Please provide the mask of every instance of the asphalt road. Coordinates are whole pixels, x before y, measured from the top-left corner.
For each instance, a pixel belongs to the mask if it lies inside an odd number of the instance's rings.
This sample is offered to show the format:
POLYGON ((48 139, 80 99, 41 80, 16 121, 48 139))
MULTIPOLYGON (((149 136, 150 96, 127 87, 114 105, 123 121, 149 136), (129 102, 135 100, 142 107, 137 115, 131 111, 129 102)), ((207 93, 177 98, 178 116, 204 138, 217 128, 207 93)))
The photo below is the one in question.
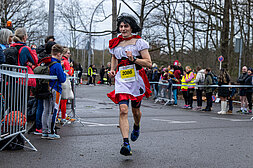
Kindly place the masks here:
MULTIPOLYGON (((132 149, 133 155, 128 157, 120 155, 119 152, 122 140, 119 128, 117 128, 118 122, 118 106, 114 104, 106 97, 106 93, 112 90, 114 86, 89 86, 83 85, 77 88, 77 114, 80 118, 80 122, 69 124, 61 128, 58 133, 62 136, 60 140, 41 140, 40 136, 30 135, 25 135, 34 145, 39 150, 36 152, 27 149, 16 151, 6 151, 0 152, 0 168, 16 167, 20 168, 27 167, 44 167, 48 168, 55 167, 95 167, 123 168, 126 167, 148 167, 156 168, 160 167, 169 168, 253 168, 253 122, 248 119, 252 116, 246 115, 217 115, 216 113, 219 109, 219 104, 215 104, 213 112, 204 112, 182 109, 180 105, 176 107, 172 106, 164 106, 161 104, 154 104, 153 99, 143 100, 141 109, 143 113, 141 124, 141 134, 139 138, 136 142, 130 142, 132 149)), ((132 114, 129 112, 129 117, 130 129, 133 125, 132 114)))

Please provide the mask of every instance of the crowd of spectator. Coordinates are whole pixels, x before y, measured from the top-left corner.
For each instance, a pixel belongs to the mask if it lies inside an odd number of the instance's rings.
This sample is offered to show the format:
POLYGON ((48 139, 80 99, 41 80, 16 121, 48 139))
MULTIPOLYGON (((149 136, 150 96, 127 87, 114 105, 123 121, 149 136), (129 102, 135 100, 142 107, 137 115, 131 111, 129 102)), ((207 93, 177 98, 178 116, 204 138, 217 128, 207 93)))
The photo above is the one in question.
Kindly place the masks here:
MULTIPOLYGON (((61 86, 68 80, 66 76, 73 76, 74 72, 73 66, 74 62, 71 59, 71 53, 69 48, 56 43, 54 36, 49 36, 45 38, 45 44, 36 47, 36 45, 28 46, 26 44, 28 36, 25 28, 17 28, 14 33, 10 30, 4 28, 0 30, 0 64, 11 64, 19 66, 23 66, 27 67, 29 75, 30 74, 38 73, 42 72, 43 67, 49 69, 48 75, 53 76, 57 76, 57 80, 48 80, 47 85, 47 89, 42 89, 42 91, 46 91, 49 93, 43 93, 39 90, 43 82, 39 79, 29 78, 28 83, 28 94, 29 96, 28 101, 33 98, 36 98, 37 107, 34 115, 36 115, 34 133, 36 135, 40 135, 44 139, 59 139, 60 135, 56 134, 55 127, 56 122, 60 122, 64 124, 67 120, 74 120, 66 117, 66 105, 68 100, 64 98, 61 98, 61 94, 66 90, 61 86), (14 49, 18 51, 15 56, 15 52, 10 52, 14 49), (11 61, 11 57, 17 60, 11 61)), ((82 72, 82 68, 79 63, 78 70, 82 72)), ((0 79, 0 82, 4 82, 4 79, 0 79)))
POLYGON ((177 106, 177 98, 180 91, 184 100, 184 104, 183 108, 187 109, 191 109, 205 111, 212 111, 212 103, 216 98, 216 94, 217 94, 221 104, 221 109, 217 114, 232 114, 233 108, 233 101, 238 90, 240 96, 241 108, 238 113, 248 114, 252 114, 252 96, 253 88, 251 87, 244 88, 228 87, 223 87, 221 86, 228 85, 233 85, 237 84, 244 85, 253 85, 253 69, 249 67, 244 66, 242 69, 242 74, 236 82, 232 82, 231 78, 228 72, 224 69, 220 69, 217 76, 213 73, 211 69, 209 68, 202 69, 200 66, 196 67, 196 70, 191 68, 192 67, 186 65, 184 69, 179 62, 175 60, 174 65, 170 65, 167 67, 162 66, 158 68, 157 64, 154 63, 152 67, 146 70, 147 75, 153 89, 153 95, 155 100, 159 95, 163 97, 167 94, 167 98, 171 99, 170 95, 173 95, 174 103, 170 105, 177 106), (205 92, 206 103, 206 107, 202 108, 203 96, 205 92), (193 109, 193 98, 196 94, 197 106, 193 109), (174 84, 181 84, 181 87, 172 86, 174 84), (207 85, 217 85, 221 87, 212 87, 207 85), (166 83, 166 85, 159 85, 159 82, 166 83), (229 108, 227 109, 228 104, 229 108))

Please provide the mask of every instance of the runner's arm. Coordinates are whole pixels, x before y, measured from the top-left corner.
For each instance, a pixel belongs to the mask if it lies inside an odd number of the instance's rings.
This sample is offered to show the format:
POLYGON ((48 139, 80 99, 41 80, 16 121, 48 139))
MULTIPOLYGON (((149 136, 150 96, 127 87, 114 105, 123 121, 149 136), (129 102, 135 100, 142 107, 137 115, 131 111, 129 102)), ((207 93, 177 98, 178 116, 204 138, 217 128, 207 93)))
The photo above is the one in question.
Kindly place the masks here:
POLYGON ((140 51, 140 53, 142 57, 142 59, 138 59, 138 57, 135 62, 135 63, 140 65, 144 67, 150 67, 151 68, 152 67, 152 63, 149 52, 148 53, 148 49, 143 49, 145 50, 140 51))

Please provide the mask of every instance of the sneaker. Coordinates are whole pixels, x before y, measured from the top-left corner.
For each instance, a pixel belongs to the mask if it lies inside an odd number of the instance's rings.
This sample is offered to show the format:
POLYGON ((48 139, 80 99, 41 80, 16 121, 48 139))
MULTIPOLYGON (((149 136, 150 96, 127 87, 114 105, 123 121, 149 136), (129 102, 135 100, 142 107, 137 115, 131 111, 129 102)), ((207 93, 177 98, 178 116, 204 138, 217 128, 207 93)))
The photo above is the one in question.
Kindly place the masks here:
POLYGON ((235 112, 237 113, 242 113, 242 110, 238 110, 238 111, 235 112))
POLYGON ((210 109, 204 108, 206 109, 202 109, 202 111, 211 111, 211 109, 210 109))
POLYGON ((61 119, 60 123, 63 124, 64 124, 68 121, 65 119, 61 119))
POLYGON ((189 105, 187 105, 187 109, 191 109, 193 108, 189 105))
POLYGON ((183 108, 186 109, 188 105, 184 105, 183 108))
POLYGON ((227 113, 228 114, 232 114, 232 110, 228 110, 227 113))
POLYGON ((121 154, 125 156, 133 155, 132 154, 130 144, 126 142, 124 142, 121 147, 120 154, 121 154))
POLYGON ((48 134, 48 139, 52 140, 59 139, 60 139, 60 135, 54 134, 48 134))
POLYGON ((134 130, 134 128, 131 134, 131 139, 133 142, 137 140, 140 134, 140 130, 134 130))
POLYGON ((48 134, 46 133, 42 133, 41 139, 48 139, 48 134))
POLYGON ((36 129, 34 133, 34 135, 42 135, 42 129, 36 129))
POLYGON ((252 110, 250 108, 248 111, 249 114, 252 114, 252 110))

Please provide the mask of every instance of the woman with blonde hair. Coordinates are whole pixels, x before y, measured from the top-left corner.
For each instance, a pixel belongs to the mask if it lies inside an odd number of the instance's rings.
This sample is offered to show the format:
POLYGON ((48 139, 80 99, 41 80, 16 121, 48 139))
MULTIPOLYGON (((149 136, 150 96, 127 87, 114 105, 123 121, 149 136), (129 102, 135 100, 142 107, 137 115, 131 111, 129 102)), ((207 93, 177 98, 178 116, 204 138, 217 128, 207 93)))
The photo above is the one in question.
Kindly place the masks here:
MULTIPOLYGON (((27 33, 25 28, 18 28, 15 32, 15 34, 13 38, 13 41, 16 43, 11 44, 11 47, 16 47, 18 50, 18 65, 21 66, 25 66, 28 68, 28 72, 29 74, 33 74, 32 65, 34 65, 36 66, 38 62, 38 58, 35 49, 32 49, 26 45, 27 37, 28 39, 27 33)), ((28 86, 36 87, 36 80, 34 79, 29 79, 28 82, 28 86)))
POLYGON ((8 29, 1 29, 0 32, 0 64, 5 63, 5 56, 3 52, 6 48, 10 48, 9 47, 12 42, 13 35, 12 31, 11 31, 8 29))

